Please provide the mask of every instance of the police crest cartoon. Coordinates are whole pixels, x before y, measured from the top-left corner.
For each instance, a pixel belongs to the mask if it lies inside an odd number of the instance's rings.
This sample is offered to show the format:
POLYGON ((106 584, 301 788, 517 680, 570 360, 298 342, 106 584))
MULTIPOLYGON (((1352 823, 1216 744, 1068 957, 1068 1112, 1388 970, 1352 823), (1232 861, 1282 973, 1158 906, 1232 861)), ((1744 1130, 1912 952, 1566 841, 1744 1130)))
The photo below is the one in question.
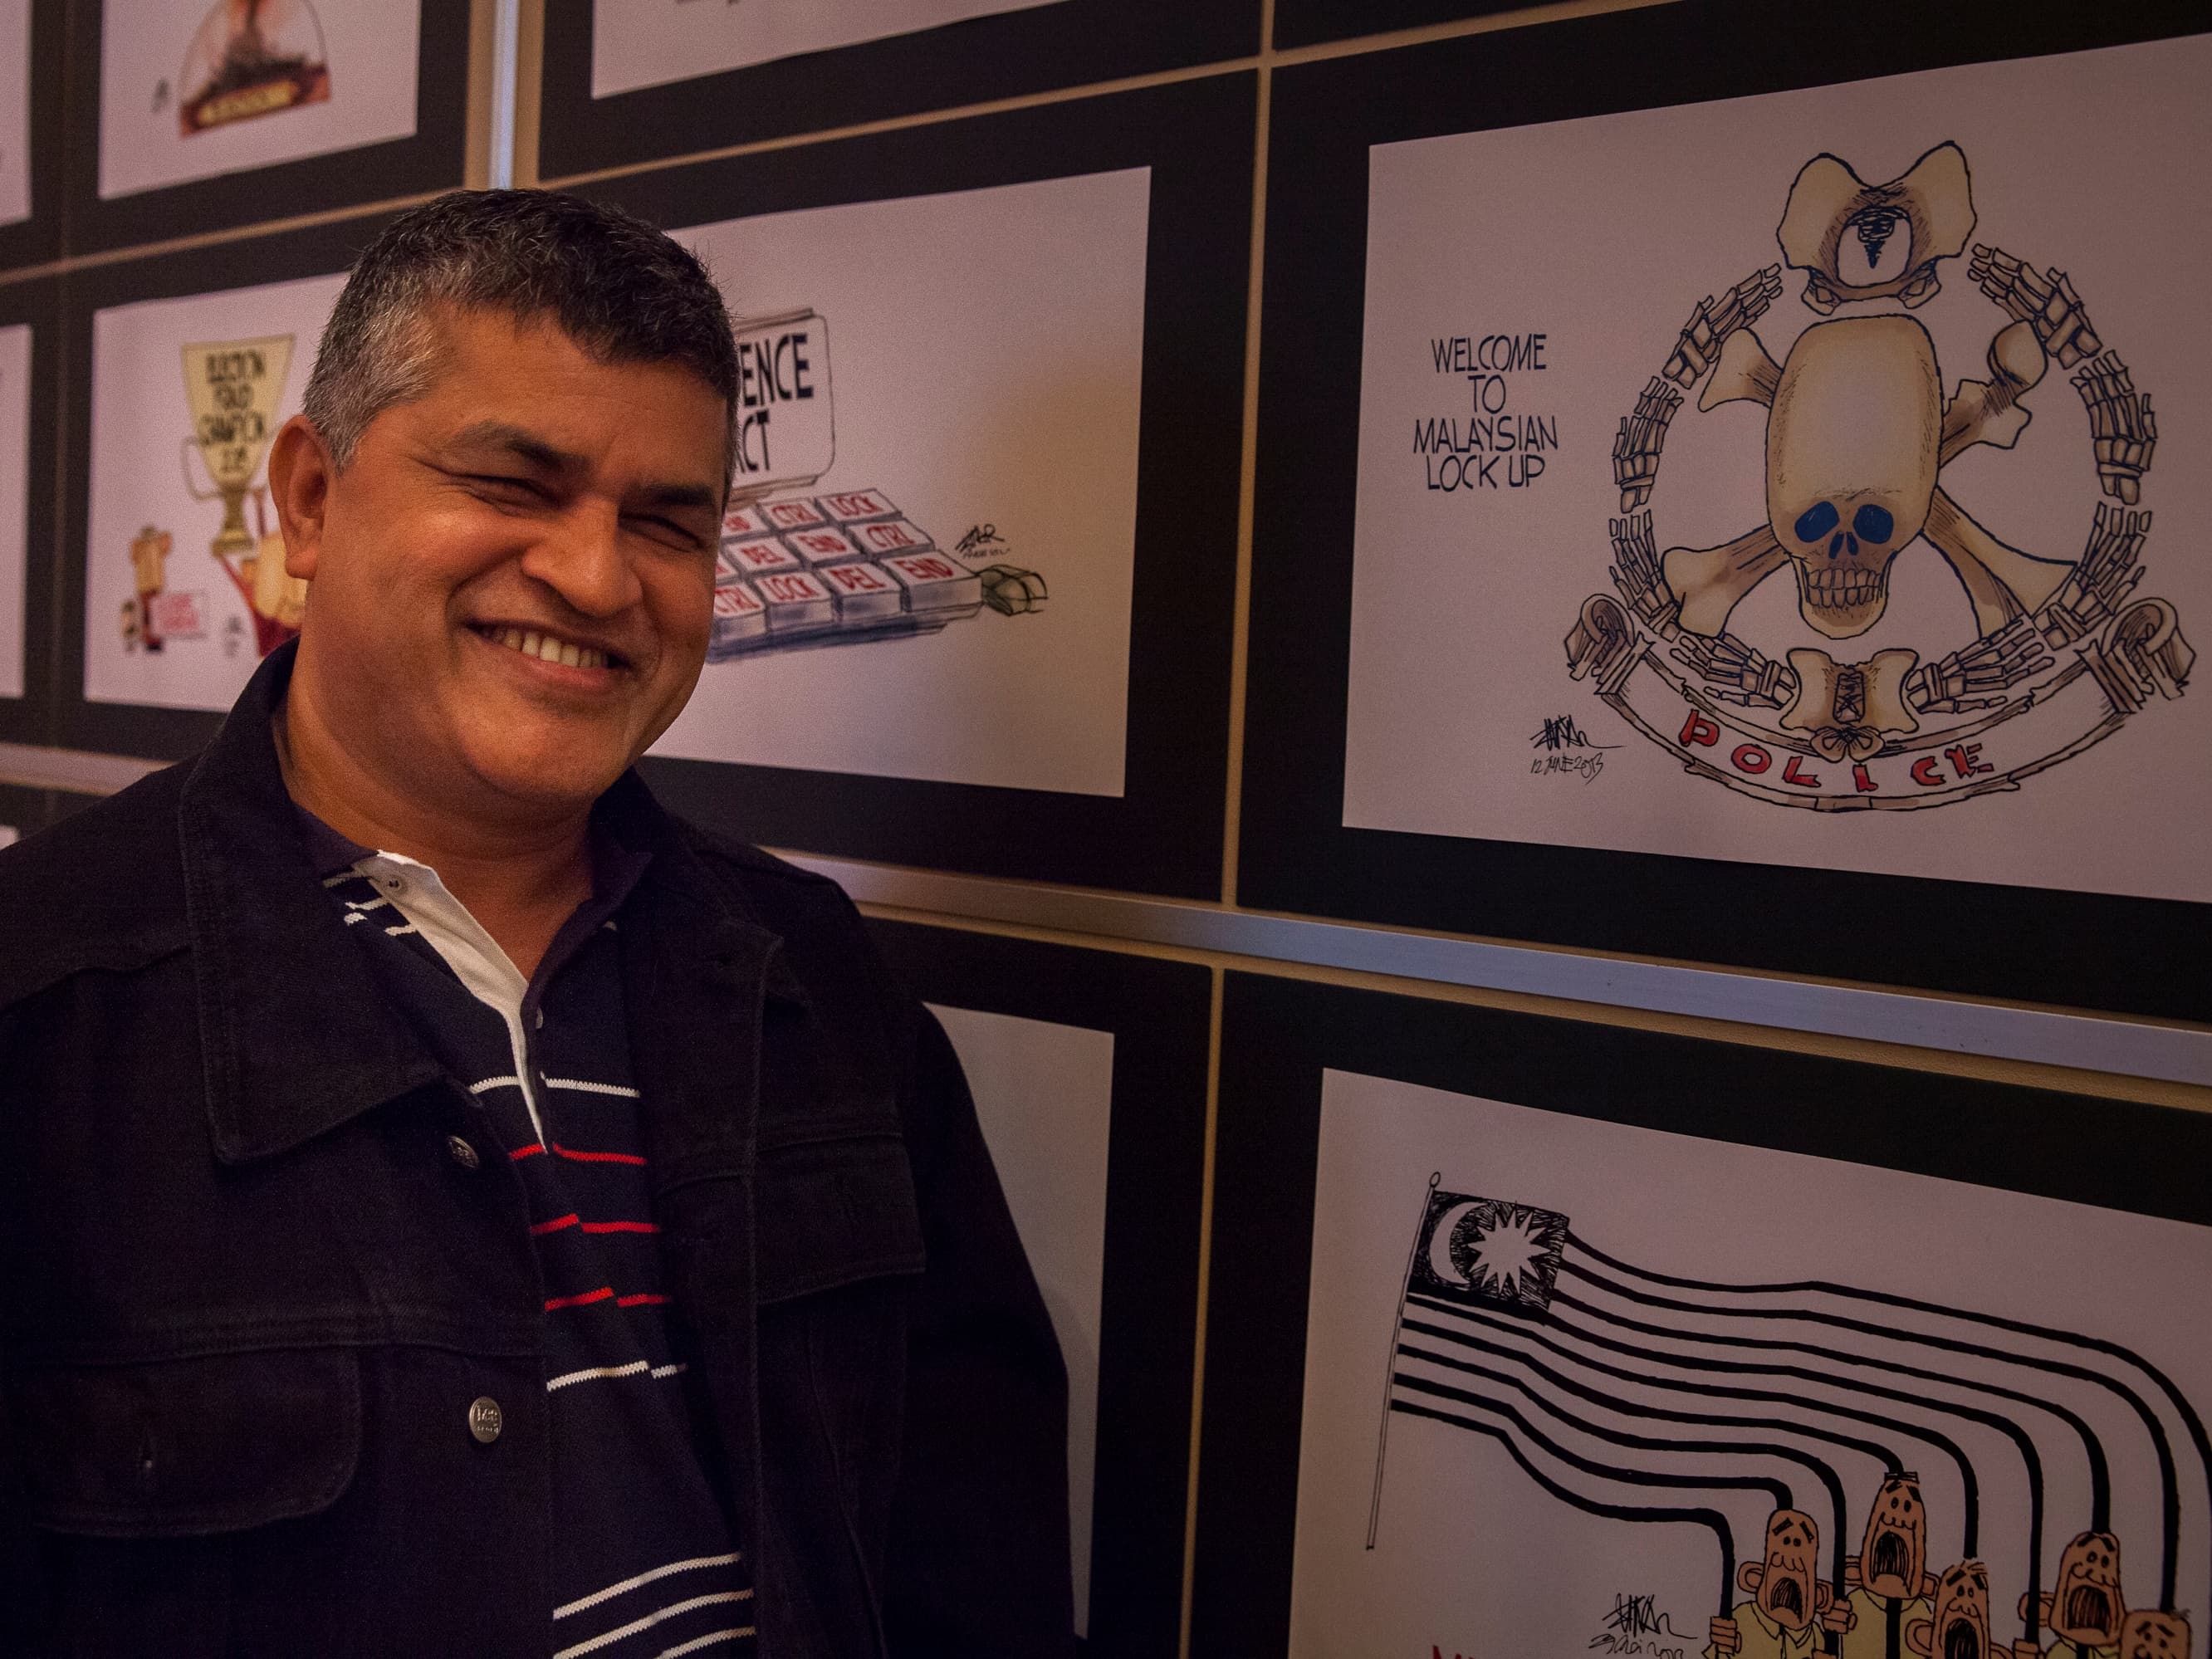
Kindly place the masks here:
POLYGON ((2116 346, 2106 343, 2067 274, 1979 241, 1968 157, 1948 141, 1932 147, 1901 177, 1871 185, 1838 156, 1814 155, 1796 174, 1775 234, 1785 265, 1802 276, 1802 304, 1818 315, 1777 362, 1758 326, 1785 287, 1781 265, 1766 265, 1696 306, 1613 445, 1621 515, 1609 520, 1613 592, 1591 596, 1565 636, 1568 665, 1644 737, 1666 745, 1692 772, 1763 801, 1827 810, 1931 807, 2012 788, 2108 736, 2143 709, 2183 696, 2196 658, 2174 605, 2147 586, 2153 513, 2142 503, 2159 436, 2153 402, 2116 346), (1752 529, 1717 546, 1661 545, 1654 526, 1664 442, 1690 394, 1702 413, 1739 400, 1765 408, 1765 515, 1752 529), (2036 550, 2008 545, 1949 491, 1942 471, 1975 445, 2011 449, 2040 409, 2078 422, 2101 495, 2069 549, 2063 526, 2039 524, 2036 550), (1892 563, 1918 537, 1942 556, 1965 601, 1932 639, 1857 656, 1845 643, 1873 629, 1888 608, 1892 563), (1937 301, 1962 267, 1966 286, 1996 313, 1978 379, 1947 375, 1917 309, 1937 301), (1786 569, 1804 623, 1826 642, 1769 653, 1729 629, 1740 601, 1786 569), (2072 411, 2051 406, 2053 382, 2069 382, 2078 398, 2072 411))

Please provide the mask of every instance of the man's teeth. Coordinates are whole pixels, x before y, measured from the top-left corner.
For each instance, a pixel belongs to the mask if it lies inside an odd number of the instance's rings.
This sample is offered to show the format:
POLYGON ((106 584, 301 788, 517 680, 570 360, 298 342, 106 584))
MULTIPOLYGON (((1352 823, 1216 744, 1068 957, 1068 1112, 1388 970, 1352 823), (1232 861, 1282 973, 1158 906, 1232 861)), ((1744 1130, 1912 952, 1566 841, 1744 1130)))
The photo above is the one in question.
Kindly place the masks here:
POLYGON ((572 667, 603 669, 608 665, 607 653, 598 648, 562 641, 553 635, 509 627, 495 630, 491 636, 497 643, 543 660, 572 667))

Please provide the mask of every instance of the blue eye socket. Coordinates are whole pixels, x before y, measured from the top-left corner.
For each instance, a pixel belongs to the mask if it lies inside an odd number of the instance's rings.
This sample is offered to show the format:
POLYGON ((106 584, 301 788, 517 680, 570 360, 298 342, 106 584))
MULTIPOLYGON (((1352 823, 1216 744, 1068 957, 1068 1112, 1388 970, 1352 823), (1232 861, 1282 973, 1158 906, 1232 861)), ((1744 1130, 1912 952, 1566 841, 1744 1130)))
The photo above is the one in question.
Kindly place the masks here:
POLYGON ((1868 502, 1858 508, 1852 520, 1855 532, 1863 539, 1877 544, 1886 544, 1893 532, 1894 521, 1892 514, 1878 505, 1868 502))
POLYGON ((1801 542, 1810 543, 1817 541, 1829 533, 1838 524, 1839 515, 1833 503, 1823 501, 1808 508, 1796 521, 1794 532, 1801 542))

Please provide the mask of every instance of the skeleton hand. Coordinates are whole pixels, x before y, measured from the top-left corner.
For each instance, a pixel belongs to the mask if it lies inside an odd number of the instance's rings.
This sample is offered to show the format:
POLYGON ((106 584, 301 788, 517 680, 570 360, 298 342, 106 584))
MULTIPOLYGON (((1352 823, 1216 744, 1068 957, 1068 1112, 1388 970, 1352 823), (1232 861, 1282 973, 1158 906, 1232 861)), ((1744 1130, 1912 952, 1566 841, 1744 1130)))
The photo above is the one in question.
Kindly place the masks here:
POLYGON ((2091 361, 2072 380, 2089 410, 2099 471, 2105 493, 2131 507, 2138 501, 2141 478, 2149 468, 2158 432, 2148 394, 2136 392, 2127 367, 2115 351, 2091 361))
POLYGON ((1921 708, 1955 712, 2000 703, 2012 687, 2050 668, 2053 658, 2032 617, 2023 616, 1954 653, 1915 669, 1906 680, 1906 700, 1921 708))
POLYGON ((1679 611, 1679 601, 1667 581, 1652 534, 1650 513, 1647 510, 1632 517, 1608 520, 1616 562, 1608 573, 1630 606, 1648 626, 1662 630, 1679 611))
POLYGON ((2000 249, 1976 244, 1970 260, 1969 275, 1988 296, 2017 319, 2029 321, 2045 350, 2064 368, 2070 369, 2084 358, 2093 357, 2103 348, 2067 275, 2054 269, 2040 273, 2000 249))
POLYGON ((1649 502, 1668 423, 1680 406, 1682 397, 1662 377, 1653 377, 1639 398, 1632 415, 1622 418, 1613 451, 1616 483, 1621 491, 1621 512, 1628 514, 1649 502))
POLYGON ((1620 604, 1605 595, 1594 595, 1584 601, 1576 624, 1564 642, 1568 658, 1571 678, 1578 681, 1594 674, 1602 685, 1623 656, 1635 649, 1636 635, 1620 604))
POLYGON ((2085 553, 2039 614, 2045 637, 2055 647, 2085 636, 2116 612, 2120 602, 2139 580, 2144 571, 2139 561, 2153 515, 2148 512, 2126 512, 2099 503, 2085 553))
POLYGON ((1744 706, 1755 704, 1779 708, 1794 698, 1798 681, 1795 673, 1729 634, 1705 637, 1685 630, 1675 638, 1670 653, 1702 676, 1718 699, 1744 706))
POLYGON ((1758 270, 1726 292, 1717 302, 1710 295, 1697 304, 1662 371, 1667 378, 1686 389, 1694 386, 1717 362, 1720 346, 1730 334, 1758 319, 1781 293, 1780 266, 1775 265, 1758 270))
POLYGON ((1732 1617, 1717 1617, 1711 1621, 1709 1628, 1710 1644, 1707 1652, 1729 1655, 1738 1653, 1741 1647, 1741 1635, 1732 1617))

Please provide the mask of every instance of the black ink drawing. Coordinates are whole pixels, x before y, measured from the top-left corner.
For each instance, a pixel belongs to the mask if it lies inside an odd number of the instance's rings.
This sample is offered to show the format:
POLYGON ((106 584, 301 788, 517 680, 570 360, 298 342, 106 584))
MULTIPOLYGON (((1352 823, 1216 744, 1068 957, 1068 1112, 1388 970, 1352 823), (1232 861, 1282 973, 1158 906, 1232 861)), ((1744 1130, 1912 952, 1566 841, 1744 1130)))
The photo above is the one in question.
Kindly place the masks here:
MULTIPOLYGON (((2190 1615, 2177 1606, 2184 1527, 2183 1469, 2212 1492, 2212 1451, 2197 1405, 2140 1354, 2092 1332, 2035 1323, 1839 1282, 1717 1283, 1660 1273, 1612 1256, 1575 1231, 1568 1216, 1534 1205, 1447 1190, 1432 1176, 1408 1255, 1394 1334, 1366 1545, 1376 1547, 1393 1419, 1420 1419, 1493 1439, 1543 1492, 1583 1512, 1626 1522, 1686 1523, 1711 1534, 1715 1571, 1705 1659, 1917 1655, 1938 1659, 2191 1659, 2190 1615), (1984 1526, 1986 1460, 1999 1451, 2025 1478, 2025 1525, 1984 1526), (2115 1482, 2156 1480, 2160 1530, 2124 1547, 2112 1521, 2115 1482), (1758 1534, 1739 1537, 1722 1496, 1750 1497, 1768 1518, 1758 1534), (1931 1517, 1920 1468, 1938 1468, 1960 1510, 1931 1517), (2054 1514, 2045 1487, 2078 1488, 2087 1512, 2054 1514), (2047 1546, 2063 1537, 2053 1582, 2041 1581, 2047 1546), (2016 1640, 1995 1633, 2016 1620, 2016 1640)), ((1624 1596, 1594 1647, 1620 1652, 1673 1628, 1649 1600, 1624 1596)), ((2200 1540, 2212 1533, 2192 1497, 2185 1525, 2200 1540)))
POLYGON ((1609 521, 1615 590, 1588 599, 1565 642, 1570 672, 1693 773, 1764 801, 1826 811, 1923 808, 2009 790, 2106 738, 2153 701, 2181 696, 2195 659, 2172 603, 2136 594, 2153 515, 2137 507, 2159 435, 2149 398, 2094 328, 2068 276, 1970 240, 1977 226, 1967 158, 1957 144, 1940 143, 1899 179, 1871 186, 1835 155, 1817 155, 1797 173, 1776 234, 1786 264, 1806 274, 1802 302, 1818 316, 1778 364, 1753 328, 1784 292, 1781 264, 1758 269, 1719 297, 1701 300, 1618 431, 1613 456, 1622 516, 1609 521), (1992 535, 1944 485, 1942 469, 1975 445, 2011 450, 2033 417, 2027 402, 2054 366, 2069 376, 2083 405, 2101 494, 2079 556, 2018 550, 1992 535), (1667 434, 1686 395, 1701 386, 1700 411, 1744 400, 1765 407, 1765 520, 1718 547, 1659 546, 1650 507, 1667 434), (1824 647, 1790 647, 1777 660, 1728 629, 1735 605, 1767 577, 1790 570, 1805 623, 1830 641, 1862 635, 1885 614, 1893 560, 1918 538, 1939 551, 1961 586, 1975 631, 1951 649, 1880 649, 1863 660, 1839 660, 1824 647), (2006 318, 1988 344, 1985 380, 1961 379, 1948 399, 1933 341, 1913 312, 1942 292, 1944 266, 1965 256, 1968 282, 2006 318))

